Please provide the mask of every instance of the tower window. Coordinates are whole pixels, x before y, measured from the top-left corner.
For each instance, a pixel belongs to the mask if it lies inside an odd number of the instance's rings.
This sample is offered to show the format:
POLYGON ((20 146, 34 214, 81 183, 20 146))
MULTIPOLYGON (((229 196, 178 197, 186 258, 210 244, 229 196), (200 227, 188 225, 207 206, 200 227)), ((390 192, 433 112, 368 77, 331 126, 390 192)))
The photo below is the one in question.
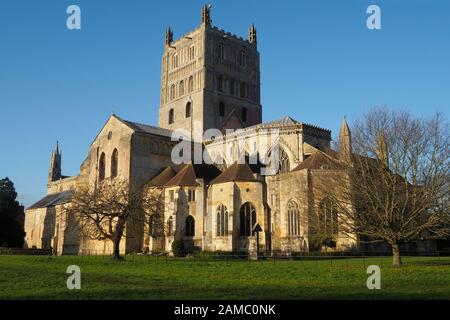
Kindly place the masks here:
POLYGON ((225 59, 225 46, 223 44, 219 44, 218 49, 218 55, 220 59, 225 59))
POLYGON ((190 101, 186 103, 185 117, 187 118, 191 117, 191 103, 190 101))
POLYGON ((175 85, 173 85, 175 84, 171 85, 170 90, 170 98, 171 100, 175 99, 175 85))
POLYGON ((242 109, 242 121, 245 122, 247 121, 247 108, 245 107, 243 108, 242 109))
POLYGON ((223 91, 223 78, 222 76, 218 76, 217 79, 217 90, 221 92, 223 91))
POLYGON ((182 81, 184 80, 180 81, 179 86, 179 96, 183 96, 184 94, 184 81, 182 81))
POLYGON ((241 66, 245 66, 246 64, 246 55, 244 50, 241 50, 239 54, 239 65, 241 66))
POLYGON ((178 54, 175 54, 172 58, 172 66, 173 68, 177 68, 178 66, 178 54))
POLYGON ((195 57, 195 48, 196 47, 193 46, 189 47, 188 54, 189 61, 194 59, 195 57))
POLYGON ((169 116, 168 123, 170 124, 174 123, 174 111, 175 110, 171 109, 169 111, 169 116))
POLYGON ((235 94, 235 82, 232 78, 232 80, 230 80, 230 94, 233 95, 235 94))
POLYGON ((246 83, 244 82, 243 81, 240 85, 240 96, 241 98, 245 98, 246 96, 246 83))
POLYGON ((224 117, 225 115, 225 106, 224 102, 220 102, 219 105, 219 115, 220 117, 224 117))
POLYGON ((194 89, 194 81, 193 76, 190 76, 188 82, 188 92, 192 92, 194 89))

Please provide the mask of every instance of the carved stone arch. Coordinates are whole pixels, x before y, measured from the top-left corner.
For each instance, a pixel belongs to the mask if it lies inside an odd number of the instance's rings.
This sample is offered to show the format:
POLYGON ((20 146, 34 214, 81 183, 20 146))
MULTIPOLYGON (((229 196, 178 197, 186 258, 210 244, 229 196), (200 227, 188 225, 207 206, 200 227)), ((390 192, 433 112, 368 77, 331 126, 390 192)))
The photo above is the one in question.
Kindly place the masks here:
POLYGON ((284 137, 279 137, 279 141, 280 145, 282 145, 284 149, 288 154, 290 160, 292 164, 294 163, 298 164, 299 162, 299 158, 295 151, 293 150, 289 144, 282 138, 284 137))

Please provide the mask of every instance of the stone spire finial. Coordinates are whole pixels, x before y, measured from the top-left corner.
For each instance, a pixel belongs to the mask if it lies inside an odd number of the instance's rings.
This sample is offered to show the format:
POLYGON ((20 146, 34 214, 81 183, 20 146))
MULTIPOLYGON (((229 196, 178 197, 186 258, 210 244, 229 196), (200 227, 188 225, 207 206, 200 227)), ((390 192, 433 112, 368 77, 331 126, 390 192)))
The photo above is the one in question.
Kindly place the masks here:
POLYGON ((249 28, 248 33, 248 39, 249 43, 256 45, 257 43, 257 33, 255 25, 254 26, 253 22, 249 28))
POLYGON ((50 164, 49 174, 48 181, 50 182, 59 180, 62 177, 61 172, 61 153, 59 147, 59 143, 57 140, 55 149, 52 152, 50 164))
POLYGON ((212 6, 213 5, 208 5, 204 4, 202 8, 202 15, 201 20, 202 24, 211 25, 211 17, 210 10, 212 6))
POLYGON ((344 116, 342 121, 340 130, 339 135, 339 141, 340 147, 339 152, 342 157, 347 160, 350 160, 352 152, 351 139, 351 134, 350 130, 346 121, 346 117, 344 116))
POLYGON ((173 32, 171 28, 169 27, 170 28, 166 29, 165 40, 165 45, 170 45, 173 41, 173 32))
POLYGON ((376 151, 376 155, 379 161, 380 160, 384 165, 388 166, 389 165, 388 146, 387 142, 386 137, 383 131, 380 129, 378 133, 377 144, 376 151))

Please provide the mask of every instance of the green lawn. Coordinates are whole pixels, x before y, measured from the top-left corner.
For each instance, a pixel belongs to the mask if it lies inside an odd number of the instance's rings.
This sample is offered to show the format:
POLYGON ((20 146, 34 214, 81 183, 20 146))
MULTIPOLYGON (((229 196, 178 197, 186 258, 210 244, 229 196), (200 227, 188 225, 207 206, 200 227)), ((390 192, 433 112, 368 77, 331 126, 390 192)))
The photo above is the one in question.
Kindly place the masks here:
POLYGON ((450 299, 450 258, 433 258, 413 257, 403 258, 405 264, 399 268, 392 268, 390 257, 323 261, 245 261, 233 260, 223 261, 169 260, 135 256, 130 257, 124 262, 113 262, 107 257, 81 257, 71 256, 59 257, 37 256, 0 256, 0 299, 412 299, 450 299), (66 270, 68 265, 77 265, 81 268, 82 290, 68 290, 66 286, 67 277, 66 270), (366 270, 368 265, 377 265, 381 267, 381 290, 368 290, 366 286, 367 275, 366 270))

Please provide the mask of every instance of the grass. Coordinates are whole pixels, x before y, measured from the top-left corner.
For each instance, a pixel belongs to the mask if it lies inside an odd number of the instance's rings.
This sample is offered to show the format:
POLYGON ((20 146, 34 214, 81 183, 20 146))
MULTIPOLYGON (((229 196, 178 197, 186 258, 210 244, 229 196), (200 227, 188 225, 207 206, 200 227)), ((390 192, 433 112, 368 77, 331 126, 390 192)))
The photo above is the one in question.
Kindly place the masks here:
POLYGON ((404 264, 400 269, 391 267, 391 257, 382 257, 358 259, 287 261, 252 261, 230 260, 225 261, 169 260, 150 257, 128 256, 125 262, 112 262, 109 257, 51 256, 0 256, 0 299, 450 299, 450 258, 412 257, 403 258, 404 264), (66 270, 68 265, 78 265, 81 269, 81 290, 68 290, 66 286, 67 277, 66 270), (367 275, 366 268, 370 265, 377 265, 381 267, 381 290, 368 290, 366 286, 367 275))

